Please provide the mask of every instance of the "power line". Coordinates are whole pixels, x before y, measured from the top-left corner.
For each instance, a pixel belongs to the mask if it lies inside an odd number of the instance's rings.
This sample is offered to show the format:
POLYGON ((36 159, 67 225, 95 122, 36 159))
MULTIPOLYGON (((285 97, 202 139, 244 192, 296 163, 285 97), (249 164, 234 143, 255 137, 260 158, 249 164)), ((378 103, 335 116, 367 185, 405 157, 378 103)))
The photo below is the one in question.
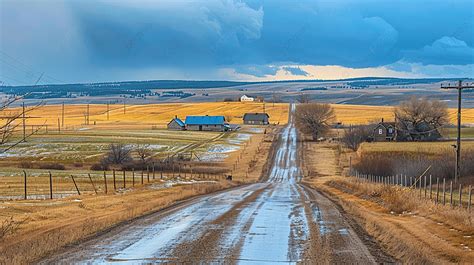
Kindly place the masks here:
POLYGON ((442 90, 443 89, 456 89, 458 92, 458 99, 457 122, 457 142, 455 146, 456 150, 456 157, 455 178, 455 182, 456 184, 459 178, 460 178, 461 146, 461 128, 462 98, 462 91, 463 89, 467 89, 474 88, 474 84, 472 81, 471 84, 467 83, 464 86, 462 80, 458 80, 457 84, 453 84, 449 83, 446 85, 441 85, 442 90))

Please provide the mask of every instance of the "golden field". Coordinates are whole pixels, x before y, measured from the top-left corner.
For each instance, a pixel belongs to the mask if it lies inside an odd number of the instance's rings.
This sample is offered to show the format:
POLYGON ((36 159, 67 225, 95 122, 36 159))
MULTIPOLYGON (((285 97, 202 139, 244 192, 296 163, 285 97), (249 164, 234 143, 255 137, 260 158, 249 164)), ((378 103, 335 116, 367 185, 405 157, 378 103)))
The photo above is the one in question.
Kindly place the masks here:
MULTIPOLYGON (((444 141, 442 142, 382 142, 362 143, 358 151, 358 152, 362 153, 373 152, 393 152, 416 153, 432 154, 434 155, 442 153, 447 150, 451 150, 454 156, 454 150, 452 146, 456 141, 444 141)), ((470 150, 474 150, 474 141, 463 141, 462 146, 462 151, 470 150)))
MULTIPOLYGON (((229 123, 241 124, 243 115, 248 112, 263 112, 263 103, 221 102, 210 102, 208 103, 169 103, 163 104, 131 105, 111 104, 109 108, 109 119, 107 119, 107 104, 90 104, 89 109, 89 125, 95 125, 102 128, 114 128, 118 125, 122 128, 127 129, 150 128, 150 126, 164 127, 170 120, 176 116, 184 120, 187 115, 224 115, 231 118, 229 123)), ((28 113, 27 126, 47 124, 51 130, 57 130, 58 122, 61 122, 62 110, 62 105, 45 105, 33 110, 28 113)), ((66 129, 73 129, 85 124, 87 109, 87 104, 77 104, 72 105, 65 105, 64 124, 66 129)), ((275 104, 265 103, 265 110, 270 116, 270 123, 286 124, 288 119, 288 104, 284 103, 279 103, 275 104)), ((22 108, 12 108, 5 111, 4 115, 9 112, 14 113, 19 113, 22 108)))
MULTIPOLYGON (((230 119, 230 123, 242 124, 242 116, 248 112, 263 112, 263 103, 223 102, 208 102, 204 103, 171 103, 140 105, 126 105, 124 110, 124 106, 120 104, 110 104, 109 119, 107 119, 107 104, 90 104, 89 109, 89 126, 96 125, 95 128, 115 128, 119 125, 121 129, 140 129, 153 127, 163 128, 175 115, 184 120, 187 115, 223 115, 230 119)), ((345 124, 365 124, 379 121, 383 118, 387 121, 394 121, 393 106, 376 106, 331 104, 335 111, 336 121, 345 124)), ((37 126, 45 124, 52 130, 57 130, 58 122, 61 122, 62 105, 45 105, 28 113, 27 126, 37 126)), ((65 105, 65 116, 63 129, 76 129, 82 127, 86 122, 87 105, 83 104, 65 105)), ((270 122, 277 124, 287 124, 289 109, 288 103, 266 103, 265 110, 270 116, 270 122)), ((474 109, 464 109, 462 114, 463 123, 474 123, 474 109)), ((449 109, 449 115, 451 123, 456 123, 456 109, 449 109)), ((10 108, 2 114, 7 117, 9 113, 19 113, 22 108, 10 108)))

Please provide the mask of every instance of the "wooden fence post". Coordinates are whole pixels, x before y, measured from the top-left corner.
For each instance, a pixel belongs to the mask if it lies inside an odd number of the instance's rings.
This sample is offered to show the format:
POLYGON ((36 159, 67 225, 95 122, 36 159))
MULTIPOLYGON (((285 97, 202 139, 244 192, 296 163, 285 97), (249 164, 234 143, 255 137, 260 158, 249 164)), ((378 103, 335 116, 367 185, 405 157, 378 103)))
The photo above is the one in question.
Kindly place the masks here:
POLYGON ((90 174, 89 172, 88 176, 91 184, 94 190, 95 194, 97 194, 97 190, 96 189, 90 174))
POLYGON ((152 168, 153 166, 152 173, 152 177, 154 181, 155 179, 155 162, 152 162, 152 168))
POLYGON ((471 209, 471 201, 472 191, 472 187, 473 186, 469 185, 468 198, 468 209, 469 213, 471 209))
POLYGON ((453 206, 453 183, 454 182, 450 181, 450 205, 453 206))
POLYGON ((427 196, 427 177, 425 174, 424 179, 424 198, 428 197, 427 196))
POLYGON ((160 165, 160 179, 163 179, 163 165, 160 165))
POLYGON ((446 187, 446 182, 444 177, 443 180, 443 205, 447 204, 446 203, 446 193, 445 195, 446 187))
POLYGON ((126 186, 126 173, 124 169, 123 171, 123 187, 125 190, 126 186))
POLYGON ((115 169, 113 169, 113 177, 114 191, 116 191, 116 180, 115 169))
POLYGON ((53 199, 52 182, 52 175, 50 171, 49 172, 49 185, 50 195, 50 199, 53 199))
POLYGON ((135 172, 133 168, 132 169, 132 185, 134 188, 135 184, 135 172))
POLYGON ((108 192, 107 183, 106 171, 105 170, 103 175, 104 179, 104 184, 105 194, 109 193, 108 192))
POLYGON ((78 187, 76 183, 73 175, 71 175, 71 177, 75 187, 78 194, 79 195, 81 195, 78 187))
POLYGON ((27 200, 27 174, 25 170, 23 170, 24 176, 24 199, 27 200))
POLYGON ((430 175, 429 178, 429 198, 431 201, 432 197, 432 175, 430 175))
POLYGON ((143 186, 144 182, 144 172, 142 168, 141 173, 141 183, 143 186))
POLYGON ((149 172, 150 174, 149 167, 149 166, 147 166, 147 181, 149 184, 150 180, 150 175, 149 172))
POLYGON ((436 204, 440 203, 439 202, 439 188, 440 190, 439 181, 439 177, 437 177, 437 187, 436 200, 436 204))
POLYGON ((462 184, 459 184, 459 207, 462 208, 462 184))

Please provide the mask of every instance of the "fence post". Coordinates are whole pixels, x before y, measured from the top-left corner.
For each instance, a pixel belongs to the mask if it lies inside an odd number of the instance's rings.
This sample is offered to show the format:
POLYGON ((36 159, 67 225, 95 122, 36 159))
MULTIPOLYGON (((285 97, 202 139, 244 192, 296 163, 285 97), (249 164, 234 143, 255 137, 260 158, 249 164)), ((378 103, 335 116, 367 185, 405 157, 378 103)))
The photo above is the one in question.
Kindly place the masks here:
POLYGON ((106 175, 106 171, 105 170, 103 175, 104 179, 104 186, 105 194, 109 193, 108 192, 107 181, 106 175))
POLYGON ((150 180, 150 175, 149 172, 150 174, 149 167, 149 166, 147 166, 147 181, 149 184, 150 180))
POLYGON ((468 198, 469 202, 468 200, 468 210, 470 213, 471 205, 471 199, 472 191, 472 187, 473 186, 469 185, 468 198))
POLYGON ((450 205, 453 206, 453 192, 452 194, 453 190, 453 184, 451 180, 450 182, 450 205))
POLYGON ((114 191, 116 191, 116 180, 115 169, 113 169, 113 177, 114 191))
POLYGON ((78 187, 76 183, 73 175, 71 175, 71 177, 75 187, 78 194, 79 195, 81 195, 78 187))
POLYGON ((462 184, 459 184, 459 207, 462 208, 462 184))
POLYGON ((94 184, 90 174, 89 172, 88 176, 92 186, 94 190, 95 194, 97 194, 97 191, 94 184))
POLYGON ((432 175, 430 175, 429 178, 429 198, 431 201, 432 197, 432 175))
POLYGON ((439 202, 439 188, 440 190, 439 181, 439 177, 437 177, 437 189, 436 200, 436 204, 440 203, 439 202))
POLYGON ((141 183, 143 186, 144 182, 144 172, 142 168, 141 173, 141 183))
POLYGON ((425 174, 424 179, 424 198, 428 197, 427 196, 427 178, 425 174))
POLYGON ((132 185, 134 188, 135 184, 135 172, 133 168, 132 169, 132 185))
POLYGON ((160 168, 160 179, 163 179, 163 165, 161 165, 160 168))
POLYGON ((447 204, 446 203, 446 181, 444 177, 443 179, 443 205, 447 204))
POLYGON ((405 173, 404 178, 404 186, 407 187, 408 185, 407 180, 407 176, 405 173))
POLYGON ((124 169, 123 171, 123 187, 125 190, 126 186, 126 173, 124 169))
POLYGON ((155 179, 155 162, 152 162, 152 168, 153 166, 152 171, 152 177, 154 181, 155 179))
POLYGON ((49 183, 50 195, 50 199, 53 199, 52 182, 52 175, 50 171, 49 172, 49 183))
POLYGON ((25 170, 23 170, 24 176, 24 199, 27 200, 27 174, 25 170))

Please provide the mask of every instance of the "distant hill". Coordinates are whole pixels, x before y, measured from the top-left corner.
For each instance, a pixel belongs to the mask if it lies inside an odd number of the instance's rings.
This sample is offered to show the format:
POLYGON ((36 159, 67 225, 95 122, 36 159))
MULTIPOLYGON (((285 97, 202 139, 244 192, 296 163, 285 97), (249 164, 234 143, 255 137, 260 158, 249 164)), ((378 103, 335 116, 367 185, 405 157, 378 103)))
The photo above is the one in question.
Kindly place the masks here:
POLYGON ((47 98, 63 98, 81 96, 98 96, 117 95, 140 96, 149 95, 153 94, 152 90, 157 89, 200 89, 226 87, 230 87, 255 84, 282 83, 317 83, 340 82, 345 82, 353 87, 365 87, 377 85, 401 85, 425 83, 433 83, 452 79, 442 78, 414 79, 388 78, 381 77, 365 77, 361 78, 353 78, 337 80, 302 80, 280 81, 254 82, 222 81, 196 81, 174 80, 131 81, 116 82, 94 83, 62 84, 41 85, 33 86, 0 86, 0 91, 10 95, 27 95, 26 98, 46 99, 47 98))

